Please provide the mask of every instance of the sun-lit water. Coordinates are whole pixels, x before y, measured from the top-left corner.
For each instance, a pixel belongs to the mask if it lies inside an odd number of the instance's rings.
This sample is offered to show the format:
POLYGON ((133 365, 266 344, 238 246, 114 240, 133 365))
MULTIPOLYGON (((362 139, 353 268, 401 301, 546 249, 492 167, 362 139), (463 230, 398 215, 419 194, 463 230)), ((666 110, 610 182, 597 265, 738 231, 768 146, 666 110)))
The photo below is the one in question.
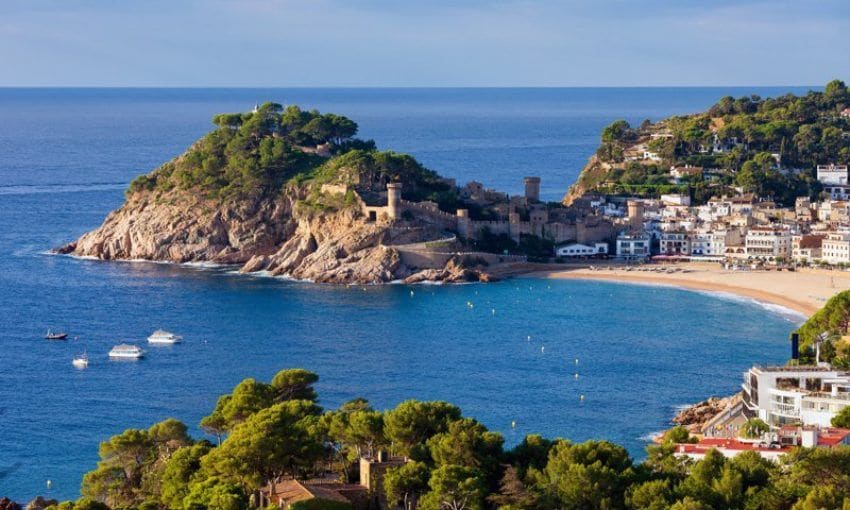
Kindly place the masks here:
POLYGON ((523 278, 489 285, 437 286, 331 287, 231 274, 228 270, 143 263, 109 263, 46 255, 45 251, 94 227, 121 202, 125 183, 181 151, 206 130, 212 113, 247 109, 257 101, 274 99, 349 115, 360 123, 363 137, 375 138, 379 146, 413 153, 430 167, 462 182, 473 179, 512 193, 520 192, 523 175, 541 175, 545 198, 558 199, 594 149, 600 128, 620 116, 634 122, 703 109, 725 93, 782 93, 786 90, 663 89, 429 90, 26 90, 0 89, 0 412, 0 484, 0 494, 22 500, 44 492, 60 498, 76 497, 81 474, 95 466, 98 442, 130 426, 143 427, 170 416, 185 420, 198 435, 197 424, 219 395, 247 376, 266 379, 283 367, 304 367, 320 373, 321 403, 329 408, 361 395, 383 410, 406 398, 448 399, 505 436, 510 445, 530 431, 573 439, 603 438, 619 442, 639 456, 649 434, 665 427, 677 406, 737 389, 741 373, 753 362, 779 362, 787 355, 786 337, 795 320, 750 302, 660 287, 523 278), (114 343, 140 340, 159 327, 185 335, 184 345, 151 348, 148 358, 134 363, 109 362, 105 354, 114 343), (48 327, 66 330, 79 340, 50 342, 40 339, 48 327), (92 359, 87 371, 72 368, 72 355, 84 349, 92 359))

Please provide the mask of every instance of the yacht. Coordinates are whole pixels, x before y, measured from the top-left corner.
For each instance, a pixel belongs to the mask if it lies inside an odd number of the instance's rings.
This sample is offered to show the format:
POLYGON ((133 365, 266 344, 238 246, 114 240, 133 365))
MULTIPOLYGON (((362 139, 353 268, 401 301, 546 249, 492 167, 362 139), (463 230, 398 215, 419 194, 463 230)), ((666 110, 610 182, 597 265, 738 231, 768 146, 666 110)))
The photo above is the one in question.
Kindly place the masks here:
POLYGON ((145 353, 142 349, 135 345, 129 344, 120 344, 113 347, 109 352, 109 357, 115 359, 138 359, 143 357, 145 353))
POLYGON ((72 365, 76 368, 80 369, 84 369, 88 367, 89 360, 87 354, 83 353, 74 357, 72 361, 72 365))
POLYGON ((148 342, 152 344, 171 344, 180 343, 182 340, 182 336, 176 335, 167 331, 161 330, 156 330, 147 338, 148 342))

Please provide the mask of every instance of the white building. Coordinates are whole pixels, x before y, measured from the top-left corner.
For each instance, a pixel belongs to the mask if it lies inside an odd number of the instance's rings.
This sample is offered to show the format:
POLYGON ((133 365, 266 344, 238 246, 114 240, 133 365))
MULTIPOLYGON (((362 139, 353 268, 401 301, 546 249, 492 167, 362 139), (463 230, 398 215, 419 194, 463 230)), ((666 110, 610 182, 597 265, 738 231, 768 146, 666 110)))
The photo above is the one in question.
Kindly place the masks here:
POLYGON ((821 259, 830 264, 850 263, 850 233, 831 233, 822 241, 821 250, 821 259))
POLYGON ((772 427, 794 424, 830 427, 832 417, 850 404, 850 374, 824 366, 790 366, 768 367, 755 366, 744 373, 743 392, 743 401, 746 408, 772 427))
POLYGON ((620 234, 616 240, 616 257, 629 260, 634 259, 644 259, 650 256, 650 240, 649 236, 643 235, 632 235, 620 234))
POLYGON ((662 194, 660 197, 660 201, 667 206, 690 206, 691 200, 689 195, 677 194, 662 194))
POLYGON ((669 231, 665 232, 662 232, 660 238, 660 254, 665 255, 690 255, 691 251, 691 245, 689 237, 684 231, 669 231))
POLYGON ((791 247, 792 243, 792 237, 790 232, 787 228, 780 226, 772 227, 769 226, 765 227, 753 227, 748 230, 745 240, 746 252, 746 256, 754 258, 759 258, 772 261, 778 257, 782 257, 788 259, 792 253, 791 247))
POLYGON ((817 165, 817 180, 826 185, 844 185, 848 184, 848 165, 838 165, 831 164, 827 165, 817 165))
POLYGON ((850 199, 850 185, 844 184, 829 184, 824 186, 824 193, 832 200, 842 201, 850 199))
POLYGON ((559 257, 579 257, 600 256, 608 254, 608 244, 603 242, 596 243, 592 246, 578 243, 567 244, 556 248, 555 255, 559 257))

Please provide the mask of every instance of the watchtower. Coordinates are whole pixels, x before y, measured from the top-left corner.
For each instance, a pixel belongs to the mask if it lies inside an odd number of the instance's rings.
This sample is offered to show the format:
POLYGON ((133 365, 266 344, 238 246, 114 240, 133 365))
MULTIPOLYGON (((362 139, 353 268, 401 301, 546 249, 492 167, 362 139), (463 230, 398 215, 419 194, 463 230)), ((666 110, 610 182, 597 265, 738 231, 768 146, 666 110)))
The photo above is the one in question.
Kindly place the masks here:
POLYGON ((401 198, 402 190, 402 183, 397 182, 387 183, 387 210, 389 219, 394 220, 400 218, 402 210, 401 198))
POLYGON ((525 197, 528 202, 538 202, 540 194, 540 177, 524 177, 525 193, 525 197))

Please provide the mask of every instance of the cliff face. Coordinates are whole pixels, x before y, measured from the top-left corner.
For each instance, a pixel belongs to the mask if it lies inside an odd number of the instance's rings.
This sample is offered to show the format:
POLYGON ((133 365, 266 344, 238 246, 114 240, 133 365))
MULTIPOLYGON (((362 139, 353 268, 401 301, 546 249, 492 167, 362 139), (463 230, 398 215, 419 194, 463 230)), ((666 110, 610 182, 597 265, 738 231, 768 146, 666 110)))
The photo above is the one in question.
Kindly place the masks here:
POLYGON ((160 193, 149 191, 133 192, 119 209, 109 214, 101 226, 58 250, 62 253, 108 260, 129 260, 136 259, 173 262, 206 262, 240 265, 243 272, 265 271, 271 274, 326 283, 384 283, 396 280, 468 281, 480 279, 484 274, 453 262, 442 270, 414 268, 403 264, 395 245, 431 240, 441 235, 440 230, 423 225, 412 228, 393 228, 389 225, 366 221, 356 209, 316 212, 303 204, 305 191, 288 187, 282 194, 272 197, 226 201, 207 200, 194 193, 179 191, 160 193))
POLYGON ((594 154, 588 161, 574 184, 572 184, 563 198, 562 203, 566 206, 571 206, 574 202, 603 181, 612 165, 603 162, 594 154))

